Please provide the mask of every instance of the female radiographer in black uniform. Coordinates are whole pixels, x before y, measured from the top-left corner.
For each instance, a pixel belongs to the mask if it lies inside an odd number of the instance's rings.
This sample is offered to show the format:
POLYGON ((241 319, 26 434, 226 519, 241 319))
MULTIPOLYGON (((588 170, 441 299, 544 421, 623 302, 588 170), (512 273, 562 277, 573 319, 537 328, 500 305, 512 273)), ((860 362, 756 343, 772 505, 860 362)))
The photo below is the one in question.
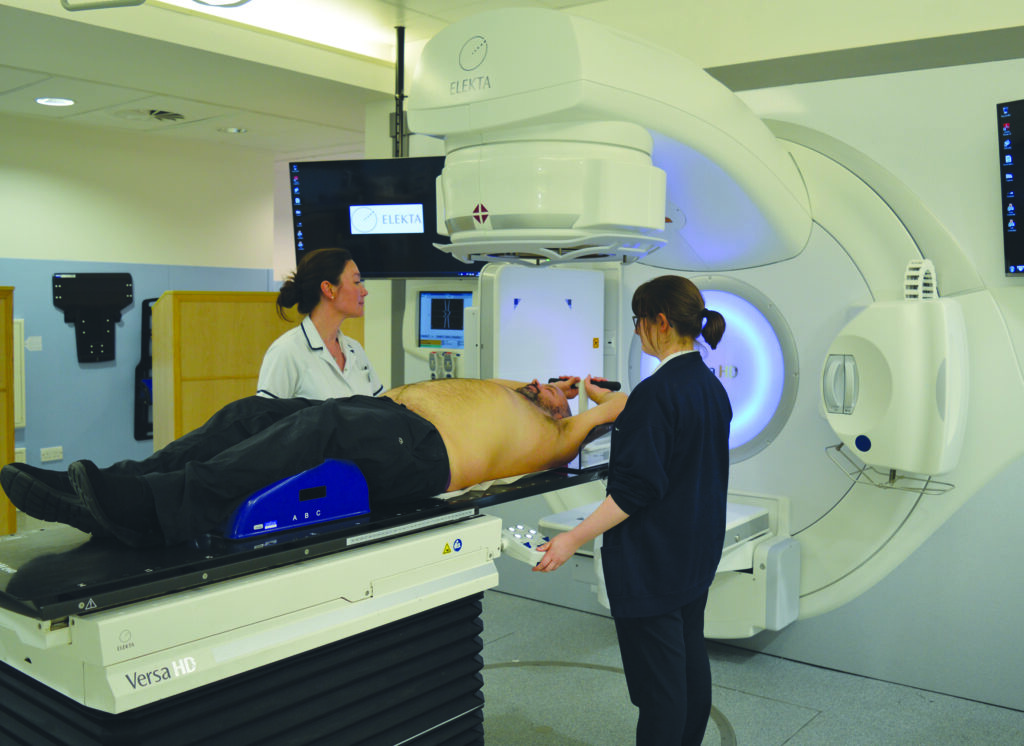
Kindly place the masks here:
MULTIPOLYGON (((724 387, 693 347, 698 336, 714 349, 725 331, 725 321, 717 311, 707 310, 697 286, 682 276, 661 276, 641 285, 632 297, 635 331, 641 338, 643 350, 662 361, 656 371, 634 388, 613 429, 606 498, 594 513, 572 530, 552 538, 535 570, 556 570, 583 544, 604 532, 602 562, 631 702, 638 706, 637 745, 700 744, 711 709, 711 674, 703 633, 704 609, 723 547, 729 458, 728 444, 731 409, 724 387)), ((587 382, 587 394, 598 403, 607 393, 587 382)))

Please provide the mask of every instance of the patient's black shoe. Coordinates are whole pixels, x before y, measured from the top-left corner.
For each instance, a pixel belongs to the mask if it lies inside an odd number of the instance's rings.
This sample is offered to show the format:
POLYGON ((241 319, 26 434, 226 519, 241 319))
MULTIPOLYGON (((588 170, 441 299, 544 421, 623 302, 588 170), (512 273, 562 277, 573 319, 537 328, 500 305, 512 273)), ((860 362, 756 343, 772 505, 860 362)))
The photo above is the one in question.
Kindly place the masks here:
POLYGON ((46 521, 65 523, 81 531, 98 536, 108 536, 107 532, 96 522, 91 513, 75 492, 67 473, 42 469, 19 463, 5 465, 0 471, 0 486, 14 505, 29 516, 46 521))
MULTIPOLYGON (((36 467, 23 463, 11 463, 4 467, 4 472, 26 474, 33 479, 45 485, 52 490, 74 496, 74 490, 66 471, 47 469, 36 467)), ((7 489, 7 480, 0 477, 5 490, 7 489)))
POLYGON ((127 477, 105 474, 89 460, 72 462, 68 470, 70 480, 76 492, 98 525, 123 543, 136 548, 160 546, 164 544, 164 538, 158 522, 153 495, 144 479, 137 477, 127 477))

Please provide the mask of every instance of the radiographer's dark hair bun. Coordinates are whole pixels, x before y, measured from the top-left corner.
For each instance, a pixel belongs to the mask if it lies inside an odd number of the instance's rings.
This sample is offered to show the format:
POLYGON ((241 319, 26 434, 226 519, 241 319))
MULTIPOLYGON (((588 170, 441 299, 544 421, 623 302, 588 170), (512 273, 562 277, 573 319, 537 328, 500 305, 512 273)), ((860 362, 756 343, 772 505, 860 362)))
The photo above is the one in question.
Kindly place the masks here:
POLYGON ((321 248, 306 254, 299 263, 294 273, 289 276, 281 286, 277 300, 278 312, 284 319, 284 309, 296 307, 301 314, 308 315, 321 300, 321 285, 324 280, 337 285, 346 265, 353 260, 348 250, 340 248, 321 248))

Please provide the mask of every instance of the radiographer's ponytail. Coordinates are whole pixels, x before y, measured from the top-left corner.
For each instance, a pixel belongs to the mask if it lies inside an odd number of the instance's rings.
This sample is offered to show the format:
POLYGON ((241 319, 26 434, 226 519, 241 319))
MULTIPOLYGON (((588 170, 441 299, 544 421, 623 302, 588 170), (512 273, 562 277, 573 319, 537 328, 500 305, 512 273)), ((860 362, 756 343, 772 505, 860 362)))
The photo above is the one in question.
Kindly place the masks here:
POLYGON ((709 346, 714 350, 721 340, 726 328, 724 317, 717 311, 705 308, 703 313, 704 319, 704 324, 701 330, 701 335, 709 346))

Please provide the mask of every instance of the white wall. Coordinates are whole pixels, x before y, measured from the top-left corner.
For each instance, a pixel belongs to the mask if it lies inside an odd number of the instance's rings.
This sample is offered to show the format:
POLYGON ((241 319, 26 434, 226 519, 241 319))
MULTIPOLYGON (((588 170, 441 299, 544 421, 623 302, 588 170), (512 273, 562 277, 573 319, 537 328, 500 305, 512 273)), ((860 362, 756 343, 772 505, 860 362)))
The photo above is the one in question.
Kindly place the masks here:
POLYGON ((1024 60, 1009 61, 842 80, 744 92, 738 95, 762 118, 784 120, 820 130, 869 156, 902 180, 928 205, 971 257, 988 287, 1019 287, 1019 278, 1006 278, 1002 272, 1001 211, 995 107, 997 102, 1024 98, 1024 60))
POLYGON ((55 259, 266 269, 273 266, 273 161, 269 155, 233 147, 219 147, 157 135, 103 130, 38 119, 2 117, 0 127, 0 258, 55 259))

